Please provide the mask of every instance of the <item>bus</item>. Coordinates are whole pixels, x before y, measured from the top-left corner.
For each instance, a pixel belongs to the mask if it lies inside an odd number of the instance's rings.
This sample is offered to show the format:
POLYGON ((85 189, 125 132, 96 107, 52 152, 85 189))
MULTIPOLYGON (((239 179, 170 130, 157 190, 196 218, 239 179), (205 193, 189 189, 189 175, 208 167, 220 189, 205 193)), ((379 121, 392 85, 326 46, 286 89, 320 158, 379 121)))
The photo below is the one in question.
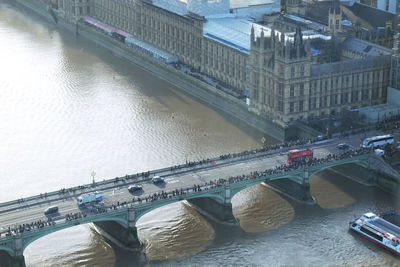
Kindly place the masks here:
POLYGON ((297 161, 301 161, 314 158, 313 157, 313 151, 310 149, 298 150, 300 149, 293 149, 292 151, 291 149, 287 155, 287 162, 290 164, 297 161))
POLYGON ((393 144, 394 142, 394 138, 393 136, 389 134, 389 135, 376 136, 364 139, 361 147, 368 148, 380 146, 384 146, 388 144, 393 144))

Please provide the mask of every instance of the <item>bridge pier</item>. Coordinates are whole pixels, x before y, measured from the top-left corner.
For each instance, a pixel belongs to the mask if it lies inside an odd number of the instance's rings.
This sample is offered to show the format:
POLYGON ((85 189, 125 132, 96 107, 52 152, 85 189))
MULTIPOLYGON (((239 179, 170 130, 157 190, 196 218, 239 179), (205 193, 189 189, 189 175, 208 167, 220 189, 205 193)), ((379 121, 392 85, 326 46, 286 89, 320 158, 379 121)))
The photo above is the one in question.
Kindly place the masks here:
POLYGON ((8 252, 2 251, 0 251, 0 266, 5 267, 25 267, 25 260, 23 255, 19 256, 11 256, 8 252))
POLYGON ((142 247, 137 235, 137 229, 135 226, 131 227, 127 227, 123 226, 117 222, 111 221, 102 221, 100 222, 94 222, 94 225, 102 232, 103 232, 110 237, 109 239, 119 245, 126 248, 140 250, 142 247))
POLYGON ((94 225, 102 232, 109 236, 111 241, 114 241, 118 245, 128 248, 137 250, 141 250, 142 246, 138 238, 137 233, 137 229, 135 225, 136 223, 136 216, 134 208, 128 208, 128 225, 127 227, 117 222, 113 221, 104 221, 94 222, 94 225))
POLYGON ((310 189, 309 178, 309 173, 307 169, 305 169, 303 175, 301 182, 297 180, 288 178, 287 179, 267 180, 265 183, 280 192, 296 200, 297 201, 302 202, 308 204, 315 204, 316 202, 314 198, 312 197, 310 189))
POLYGON ((209 215, 213 218, 221 222, 225 223, 234 224, 239 224, 233 214, 231 200, 231 190, 229 186, 225 186, 224 199, 223 203, 212 198, 205 197, 190 199, 186 200, 196 207, 200 209, 200 211, 205 213, 205 215, 209 215))
POLYGON ((18 256, 12 257, 11 262, 11 266, 14 267, 26 267, 25 262, 24 256, 22 255, 18 256))
POLYGON ((208 215, 219 221, 227 223, 235 224, 238 222, 237 221, 233 215, 232 208, 232 204, 230 203, 223 204, 211 198, 204 197, 202 198, 188 199, 187 201, 191 204, 200 209, 200 213, 202 211, 208 215))

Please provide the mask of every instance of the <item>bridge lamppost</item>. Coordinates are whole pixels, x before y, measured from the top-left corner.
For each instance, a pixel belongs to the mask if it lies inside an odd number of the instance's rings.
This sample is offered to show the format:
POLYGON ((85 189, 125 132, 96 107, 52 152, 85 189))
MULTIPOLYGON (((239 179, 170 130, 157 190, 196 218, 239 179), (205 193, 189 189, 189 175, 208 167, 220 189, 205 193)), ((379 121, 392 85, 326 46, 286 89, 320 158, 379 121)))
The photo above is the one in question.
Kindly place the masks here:
POLYGON ((92 183, 95 184, 95 178, 96 172, 94 171, 93 170, 91 174, 92 178, 92 183))

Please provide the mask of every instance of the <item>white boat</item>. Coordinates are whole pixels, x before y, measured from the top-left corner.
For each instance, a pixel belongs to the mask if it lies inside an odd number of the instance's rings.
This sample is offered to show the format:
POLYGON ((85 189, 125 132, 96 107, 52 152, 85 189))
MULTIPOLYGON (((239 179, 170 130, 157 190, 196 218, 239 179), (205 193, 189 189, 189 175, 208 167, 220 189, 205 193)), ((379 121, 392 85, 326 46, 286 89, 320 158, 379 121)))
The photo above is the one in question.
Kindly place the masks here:
POLYGON ((349 229, 353 230, 369 240, 400 256, 400 245, 399 241, 400 235, 400 227, 394 224, 371 212, 369 212, 354 220, 349 223, 349 229))

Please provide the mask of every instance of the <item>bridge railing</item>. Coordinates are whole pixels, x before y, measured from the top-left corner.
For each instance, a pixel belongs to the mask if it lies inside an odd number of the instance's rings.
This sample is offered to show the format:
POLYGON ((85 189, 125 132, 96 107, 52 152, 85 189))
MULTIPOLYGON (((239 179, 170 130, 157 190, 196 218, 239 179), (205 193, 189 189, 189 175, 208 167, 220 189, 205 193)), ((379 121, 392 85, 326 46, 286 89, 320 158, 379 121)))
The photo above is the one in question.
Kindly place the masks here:
POLYGON ((158 199, 153 201, 131 202, 127 202, 120 206, 114 206, 114 209, 110 206, 104 208, 102 212, 92 214, 88 213, 79 217, 67 220, 65 216, 58 219, 52 224, 40 227, 32 228, 29 230, 20 231, 13 229, 10 235, 4 235, 5 232, 0 233, 0 245, 9 246, 9 241, 13 239, 15 235, 19 235, 28 243, 50 233, 71 227, 82 224, 84 224, 102 220, 105 221, 111 220, 120 222, 126 226, 128 226, 128 207, 133 208, 137 214, 136 220, 149 211, 158 207, 179 201, 204 196, 213 197, 213 193, 217 197, 216 193, 218 193, 224 188, 219 186, 215 186, 212 188, 203 189, 200 191, 192 192, 158 199))
MULTIPOLYGON (((129 182, 135 178, 135 182, 141 182, 150 180, 150 175, 160 175, 169 176, 194 171, 215 165, 228 164, 246 159, 250 160, 255 158, 262 157, 286 151, 293 147, 306 147, 315 145, 317 140, 313 140, 313 142, 306 142, 304 141, 299 143, 285 144, 282 148, 278 145, 272 146, 269 148, 262 148, 224 155, 206 160, 193 163, 195 165, 188 166, 188 164, 183 164, 154 170, 146 172, 140 172, 135 174, 112 178, 97 182, 94 184, 85 184, 65 189, 69 192, 81 191, 81 193, 102 190, 97 186, 105 186, 109 184, 115 183, 115 180, 129 182), (204 162, 201 165, 200 162, 204 162)), ((18 199, 11 201, 0 203, 0 208, 3 207, 18 204, 20 203, 18 199)), ((24 198, 25 201, 31 201, 43 198, 43 194, 24 198)), ((48 197, 59 195, 60 190, 52 191, 45 193, 47 198, 48 197)))
MULTIPOLYGON (((285 171, 280 171, 276 173, 270 173, 266 174, 262 172, 257 173, 257 177, 247 176, 243 179, 235 181, 225 180, 225 183, 211 184, 206 184, 198 187, 202 190, 192 189, 193 191, 184 191, 172 195, 172 192, 166 192, 165 196, 152 199, 149 198, 138 202, 138 199, 126 202, 120 206, 114 206, 102 207, 103 212, 92 214, 86 213, 81 217, 60 222, 59 221, 67 217, 60 217, 55 225, 48 225, 44 227, 34 228, 31 229, 22 233, 24 236, 37 235, 38 232, 46 232, 70 227, 77 224, 91 222, 95 221, 99 217, 105 217, 109 218, 122 213, 120 211, 132 206, 138 213, 139 217, 148 211, 164 205, 186 199, 208 196, 209 197, 215 197, 223 201, 225 192, 221 192, 225 189, 224 185, 229 185, 233 191, 232 196, 242 189, 262 182, 266 180, 272 180, 285 178, 294 178, 300 182, 303 180, 303 173, 305 169, 313 171, 347 163, 356 162, 365 159, 369 154, 362 154, 360 155, 351 157, 327 162, 312 166, 305 166, 301 168, 285 171)), ((10 236, 4 236, 5 231, 0 234, 0 241, 6 240, 10 236)), ((13 229, 13 233, 18 233, 18 230, 13 229)), ((127 220, 127 218, 121 221, 127 220)))
POLYGON ((285 171, 280 171, 276 173, 266 174, 261 173, 263 172, 258 173, 259 176, 252 178, 251 176, 247 176, 241 180, 234 182, 229 183, 234 190, 236 190, 236 193, 242 189, 259 183, 266 180, 273 180, 285 178, 291 178, 295 180, 299 183, 302 183, 305 170, 308 170, 310 177, 315 173, 321 170, 329 168, 335 166, 350 163, 358 162, 362 162, 370 156, 370 154, 360 154, 352 157, 324 162, 316 165, 306 166, 296 169, 285 171))
MULTIPOLYGON (((85 193, 100 190, 99 186, 104 186, 115 183, 117 181, 127 181, 135 179, 135 182, 143 182, 151 180, 151 175, 159 175, 164 174, 164 176, 169 176, 181 174, 206 168, 206 167, 215 166, 223 164, 229 164, 240 161, 244 159, 248 160, 278 153, 280 151, 285 152, 289 147, 281 150, 279 149, 263 151, 259 151, 255 150, 245 151, 247 153, 236 153, 230 154, 230 156, 222 159, 219 157, 212 158, 203 164, 197 163, 193 166, 189 166, 185 164, 169 167, 154 170, 146 172, 140 172, 132 175, 128 175, 107 179, 93 183, 80 185, 72 187, 66 189, 66 192, 72 192, 81 191, 81 193, 85 193)), ((24 201, 32 201, 40 199, 44 199, 50 197, 60 195, 60 190, 47 192, 45 193, 24 198, 24 201)), ((0 203, 0 208, 21 203, 17 200, 0 203)))

